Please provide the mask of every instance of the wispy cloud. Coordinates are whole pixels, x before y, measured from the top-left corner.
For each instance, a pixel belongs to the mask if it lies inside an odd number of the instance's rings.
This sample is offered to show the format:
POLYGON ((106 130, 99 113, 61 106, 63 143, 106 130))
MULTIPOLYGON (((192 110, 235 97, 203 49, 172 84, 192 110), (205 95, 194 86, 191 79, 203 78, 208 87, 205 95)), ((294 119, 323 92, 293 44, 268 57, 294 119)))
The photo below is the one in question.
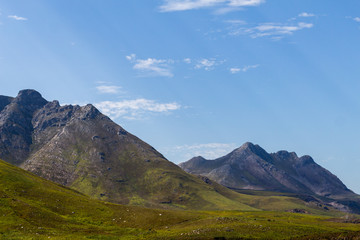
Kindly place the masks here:
POLYGON ((287 35, 291 35, 296 32, 304 29, 308 29, 313 27, 314 25, 311 23, 298 22, 297 24, 290 24, 272 23, 268 23, 260 24, 254 27, 244 27, 236 28, 231 30, 230 35, 239 35, 243 34, 250 35, 251 38, 270 37, 273 39, 280 39, 287 35))
POLYGON ((204 143, 206 144, 201 144, 185 145, 177 146, 163 150, 169 157, 176 156, 177 159, 173 159, 179 162, 180 161, 185 161, 190 159, 193 157, 197 156, 201 156, 207 159, 214 159, 223 156, 227 154, 236 148, 237 145, 233 143, 204 143))
POLYGON ((237 19, 233 19, 231 20, 227 20, 223 22, 228 23, 234 25, 246 25, 247 23, 246 21, 237 19))
POLYGON ((174 76, 171 70, 170 64, 173 64, 174 62, 172 59, 168 60, 151 58, 143 59, 137 59, 136 54, 132 54, 127 56, 126 55, 126 59, 135 64, 134 65, 133 67, 134 69, 146 74, 146 75, 155 76, 172 77, 174 76))
POLYGON ((186 58, 182 60, 186 63, 189 64, 193 61, 189 58, 186 58))
POLYGON ((201 59, 203 60, 199 60, 197 64, 195 66, 196 69, 202 69, 202 68, 208 71, 212 69, 216 63, 216 61, 212 59, 201 59))
POLYGON ((175 102, 169 103, 159 103, 153 100, 141 98, 133 100, 113 101, 106 101, 100 102, 95 104, 96 107, 106 115, 113 119, 119 118, 119 117, 130 120, 141 119, 148 113, 167 113, 171 111, 177 110, 181 108, 181 105, 175 102))
POLYGON ((197 61, 195 65, 195 69, 203 69, 207 71, 213 70, 216 67, 214 66, 221 65, 223 63, 224 63, 225 60, 223 60, 221 61, 214 58, 210 58, 210 59, 203 58, 203 59, 197 61))
POLYGON ((22 17, 15 15, 10 15, 7 17, 18 21, 27 21, 28 19, 24 17, 22 17))
POLYGON ((235 74, 239 72, 247 72, 248 70, 257 68, 261 65, 256 64, 258 65, 249 65, 241 68, 233 67, 235 68, 230 68, 230 72, 233 74, 235 74))
POLYGON ((360 17, 356 17, 352 19, 355 20, 353 21, 360 22, 360 17))
POLYGON ((100 85, 102 86, 97 86, 96 89, 97 89, 99 93, 106 94, 115 94, 119 93, 119 92, 121 88, 120 86, 106 85, 100 85))
POLYGON ((298 17, 315 17, 316 15, 312 13, 303 12, 299 14, 298 17))
POLYGON ((265 0, 165 0, 163 5, 160 6, 160 11, 164 12, 181 11, 197 9, 213 7, 220 7, 224 13, 229 11, 233 8, 247 7, 252 6, 257 6, 265 2, 265 0))

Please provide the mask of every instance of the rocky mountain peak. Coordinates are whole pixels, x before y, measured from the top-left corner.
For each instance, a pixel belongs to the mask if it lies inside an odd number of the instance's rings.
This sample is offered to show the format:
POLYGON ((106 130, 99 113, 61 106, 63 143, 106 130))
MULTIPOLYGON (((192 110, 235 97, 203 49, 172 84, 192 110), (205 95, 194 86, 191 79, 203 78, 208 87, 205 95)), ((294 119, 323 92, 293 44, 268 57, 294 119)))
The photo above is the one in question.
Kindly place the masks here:
MULTIPOLYGON (((207 160, 201 156, 196 156, 198 157, 194 157, 187 162, 187 165, 190 165, 189 168, 199 167, 204 163, 208 161, 209 160, 207 160)), ((186 164, 184 163, 180 163, 179 166, 183 168, 186 168, 186 164)))
POLYGON ((196 162, 201 162, 199 163, 206 161, 207 161, 204 157, 200 156, 196 156, 198 157, 193 157, 191 160, 191 161, 196 162))
POLYGON ((242 145, 242 146, 235 150, 236 151, 248 151, 252 152, 256 154, 257 153, 263 152, 264 150, 258 145, 256 145, 250 142, 247 142, 242 145))
POLYGON ((48 103, 37 91, 28 89, 29 90, 23 90, 19 92, 16 98, 8 98, 9 102, 0 113, 0 158, 8 161, 14 164, 20 164, 29 154, 32 141, 32 135, 33 129, 32 120, 34 113, 48 103))
POLYGON ((246 149, 250 149, 251 150, 255 148, 255 145, 254 144, 250 142, 248 142, 244 143, 240 148, 237 148, 243 150, 246 149))
POLYGON ((262 148, 259 145, 251 143, 252 142, 247 142, 242 145, 242 146, 232 152, 236 155, 252 155, 252 154, 256 155, 260 157, 268 162, 272 162, 272 157, 262 148))
POLYGON ((13 98, 5 96, 0 96, 0 112, 9 104, 10 104, 13 99, 13 98))
POLYGON ((15 102, 24 106, 31 106, 35 107, 40 108, 47 104, 48 102, 44 99, 40 93, 34 90, 30 89, 25 89, 27 90, 22 90, 20 91, 15 99, 15 102))
POLYGON ((277 158, 284 161, 291 159, 298 159, 298 157, 296 153, 294 152, 289 152, 284 150, 280 150, 282 151, 279 151, 271 155, 277 156, 275 157, 277 158))
POLYGON ((88 104, 85 106, 81 107, 81 110, 83 114, 84 119, 85 118, 93 119, 95 118, 99 115, 101 114, 99 110, 94 106, 92 104, 88 104))
POLYGON ((315 162, 311 156, 307 155, 300 157, 299 159, 301 163, 302 164, 304 165, 315 164, 315 162))
POLYGON ((227 155, 211 161, 192 160, 181 164, 180 165, 185 171, 203 175, 225 186, 238 189, 256 189, 260 190, 294 192, 305 194, 313 194, 323 196, 336 196, 349 194, 353 194, 337 177, 317 164, 310 156, 306 155, 299 158, 295 152, 281 151, 270 154, 258 145, 247 142, 227 155))

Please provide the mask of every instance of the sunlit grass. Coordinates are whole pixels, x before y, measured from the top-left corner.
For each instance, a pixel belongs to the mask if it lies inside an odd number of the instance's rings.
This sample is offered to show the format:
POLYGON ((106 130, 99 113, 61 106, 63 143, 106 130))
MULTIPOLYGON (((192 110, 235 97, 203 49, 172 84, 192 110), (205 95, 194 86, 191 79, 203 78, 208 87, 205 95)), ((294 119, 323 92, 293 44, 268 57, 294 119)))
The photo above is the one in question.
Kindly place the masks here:
MULTIPOLYGON (((193 211, 152 209, 143 207, 119 205, 91 199, 83 194, 50 182, 4 162, 0 161, 0 239, 57 239, 195 239, 234 238, 251 239, 255 238, 264 239, 287 239, 297 237, 311 236, 315 237, 327 235, 331 236, 359 234, 360 226, 356 224, 333 221, 327 216, 288 213, 283 211, 284 206, 277 211, 264 211, 249 209, 234 211, 193 211)), ((282 201, 286 205, 288 201, 275 198, 261 199, 259 195, 257 200, 252 200, 251 195, 245 195, 241 200, 254 201, 259 205, 273 206, 270 203, 278 204, 282 201), (270 201, 265 203, 261 201, 270 201)), ((136 205, 143 201, 135 196, 133 200, 136 205)))

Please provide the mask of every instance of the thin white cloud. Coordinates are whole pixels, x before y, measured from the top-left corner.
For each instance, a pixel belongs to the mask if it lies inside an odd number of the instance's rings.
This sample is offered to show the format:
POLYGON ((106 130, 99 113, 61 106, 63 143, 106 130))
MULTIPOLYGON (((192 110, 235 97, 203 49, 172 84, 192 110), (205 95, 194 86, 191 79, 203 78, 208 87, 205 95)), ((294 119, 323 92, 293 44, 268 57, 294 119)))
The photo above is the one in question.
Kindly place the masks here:
POLYGON ((136 59, 136 55, 135 54, 131 54, 127 56, 126 55, 126 59, 130 61, 134 61, 136 59))
POLYGON ((223 64, 226 61, 224 60, 221 61, 214 58, 210 58, 210 59, 203 58, 203 59, 197 61, 195 65, 195 69, 203 69, 207 71, 213 70, 215 67, 215 66, 223 64))
POLYGON ((298 22, 297 24, 293 24, 289 25, 290 24, 272 23, 266 23, 258 25, 254 27, 245 28, 247 27, 245 27, 233 29, 230 33, 230 35, 238 35, 245 34, 250 35, 251 38, 270 37, 273 39, 280 39, 287 35, 291 35, 296 32, 305 29, 309 29, 315 26, 311 23, 298 22))
POLYGON ((356 17, 352 19, 355 20, 353 21, 360 22, 360 17, 356 17))
POLYGON ((247 7, 252 6, 257 6, 265 2, 265 0, 165 0, 163 5, 160 6, 160 11, 164 12, 181 11, 198 9, 212 7, 220 7, 220 9, 224 9, 223 12, 224 13, 231 11, 231 8, 247 7))
POLYGON ((247 23, 247 22, 243 20, 233 19, 231 20, 226 20, 225 23, 228 23, 234 25, 246 25, 247 23))
POLYGON ((216 63, 217 62, 213 59, 203 59, 199 60, 197 64, 195 66, 196 69, 203 69, 208 70, 206 71, 212 70, 216 63))
POLYGON ((146 75, 155 76, 172 77, 174 76, 171 70, 170 64, 174 63, 174 61, 172 60, 157 59, 153 58, 141 59, 137 59, 135 54, 130 54, 132 55, 126 56, 126 59, 135 64, 134 65, 133 67, 134 69, 146 74, 146 75))
POLYGON ((7 17, 18 21, 27 21, 28 19, 27 18, 14 15, 10 15, 7 17))
POLYGON ((147 113, 167 113, 171 111, 177 110, 181 108, 181 105, 175 102, 169 103, 159 103, 153 100, 146 99, 140 98, 141 99, 118 101, 105 101, 94 104, 101 112, 113 119, 119 118, 119 117, 131 120, 143 118, 147 113))
POLYGON ((200 144, 186 145, 176 146, 170 149, 166 150, 165 151, 165 152, 169 152, 169 155, 172 154, 180 155, 182 159, 179 160, 181 161, 185 161, 191 159, 192 157, 201 156, 207 159, 214 159, 225 155, 229 153, 236 148, 237 145, 233 143, 208 143, 204 144, 200 144))
POLYGON ((240 68, 236 67, 232 68, 230 68, 230 72, 233 74, 235 74, 239 72, 247 72, 248 70, 257 68, 261 65, 256 64, 258 65, 250 65, 240 68))
POLYGON ((119 92, 121 88, 120 86, 104 85, 100 85, 102 86, 97 86, 96 89, 100 92, 98 93, 107 94, 115 94, 119 93, 119 92))
POLYGON ((303 12, 298 15, 300 17, 315 17, 316 15, 312 13, 303 12))
POLYGON ((189 64, 193 61, 189 58, 185 58, 183 61, 188 64, 189 64))

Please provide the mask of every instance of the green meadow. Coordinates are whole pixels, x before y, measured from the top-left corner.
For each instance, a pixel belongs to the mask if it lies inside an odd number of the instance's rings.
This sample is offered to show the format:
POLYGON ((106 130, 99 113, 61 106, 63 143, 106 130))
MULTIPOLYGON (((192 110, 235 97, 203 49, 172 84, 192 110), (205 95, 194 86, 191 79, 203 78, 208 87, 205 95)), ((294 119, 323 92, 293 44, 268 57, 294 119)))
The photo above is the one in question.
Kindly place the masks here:
POLYGON ((178 210, 170 210, 152 209, 139 206, 119 205, 92 199, 78 192, 43 179, 2 161, 0 165, 0 239, 7 239, 360 239, 360 233, 359 216, 349 215, 332 210, 325 212, 310 206, 302 206, 308 209, 311 214, 298 214, 286 212, 285 208, 301 206, 301 202, 291 197, 239 195, 244 204, 253 207, 246 210, 212 211, 178 210))

